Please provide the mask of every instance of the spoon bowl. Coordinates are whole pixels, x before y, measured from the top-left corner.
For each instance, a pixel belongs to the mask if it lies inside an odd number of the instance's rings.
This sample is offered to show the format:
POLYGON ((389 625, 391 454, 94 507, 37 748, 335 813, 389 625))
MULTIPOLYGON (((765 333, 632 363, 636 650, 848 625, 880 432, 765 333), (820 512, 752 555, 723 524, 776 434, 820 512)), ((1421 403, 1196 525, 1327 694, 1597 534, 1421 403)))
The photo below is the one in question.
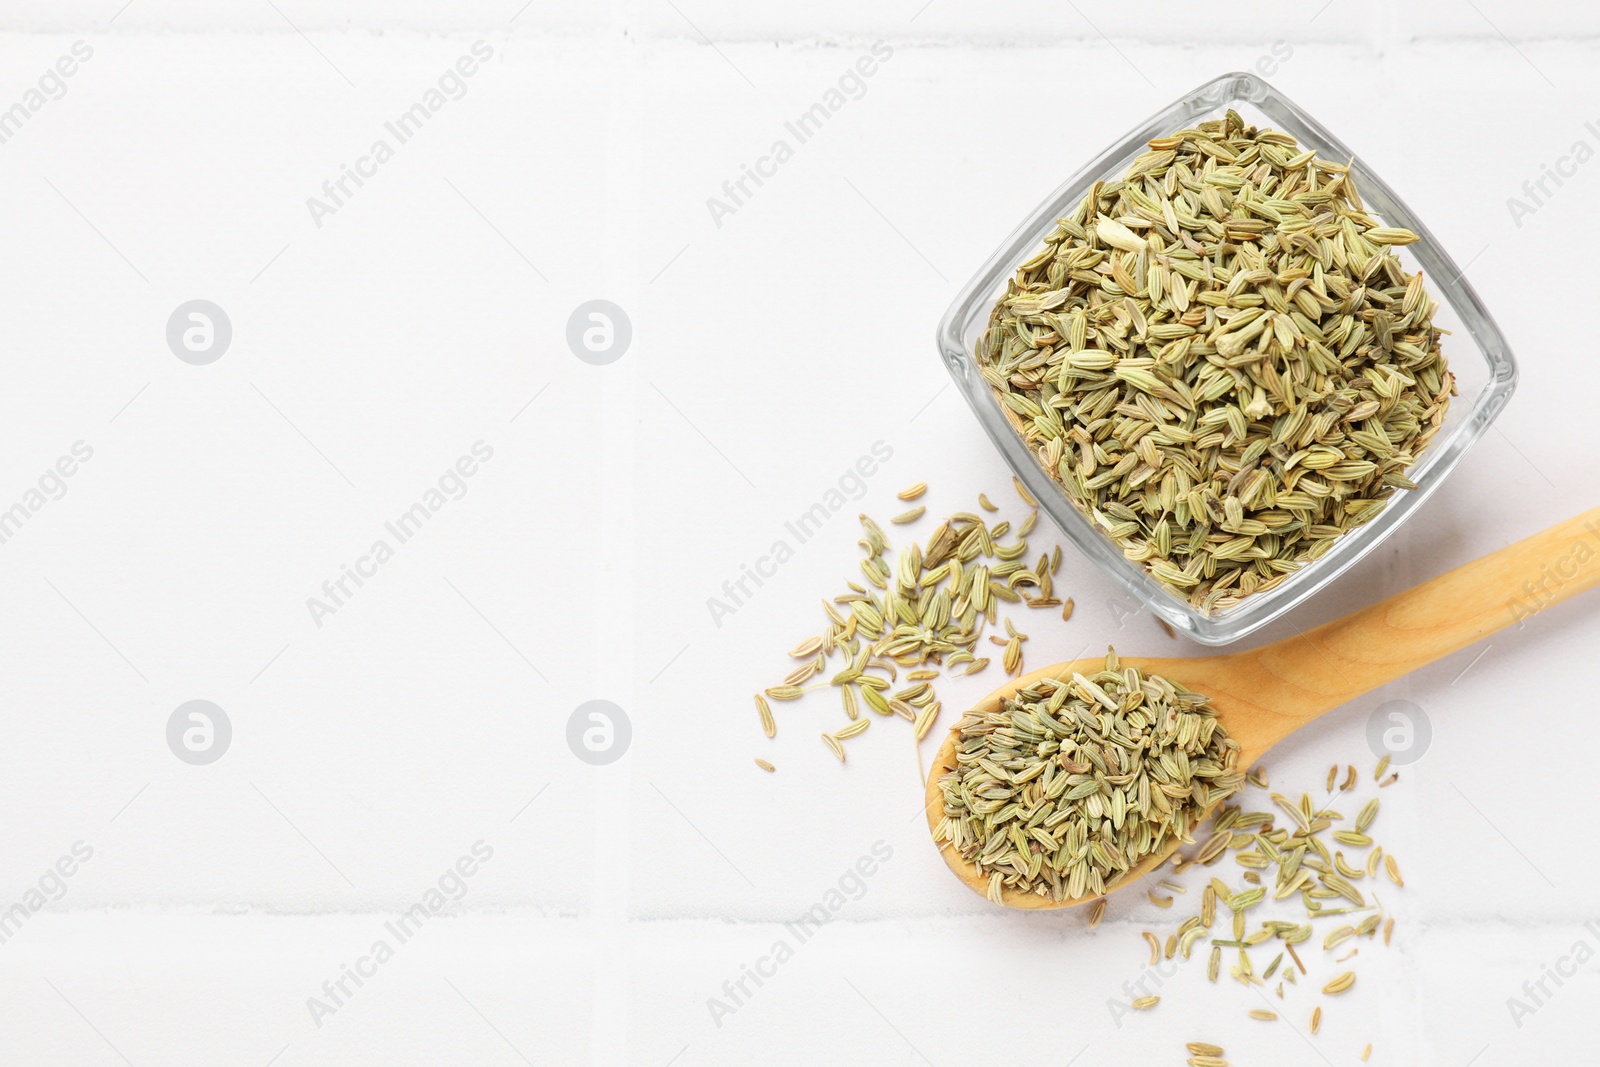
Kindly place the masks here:
MULTIPOLYGON (((1118 654, 1123 664, 1170 679, 1185 690, 1207 695, 1222 727, 1240 746, 1239 769, 1249 768, 1273 746, 1302 725, 1360 695, 1588 589, 1600 582, 1600 507, 1341 619, 1257 649, 1191 658, 1156 658, 1118 654)), ((975 705, 975 711, 995 711, 1020 690, 1046 678, 1067 679, 1076 671, 1090 676, 1103 668, 1104 656, 1053 665, 1007 682, 975 705)), ((939 748, 926 784, 926 815, 932 833, 944 815, 940 780, 956 767, 957 726, 939 748)), ((1001 890, 1002 905, 1026 909, 1062 909, 1097 899, 1099 894, 1063 901, 1006 887, 1001 890)), ((989 880, 945 841, 939 848, 946 863, 965 885, 987 898, 989 880)), ((1124 887, 1160 865, 1179 845, 1175 840, 1167 849, 1141 859, 1110 891, 1124 887)), ((1191 831, 1211 813, 1208 809, 1194 813, 1191 831)))

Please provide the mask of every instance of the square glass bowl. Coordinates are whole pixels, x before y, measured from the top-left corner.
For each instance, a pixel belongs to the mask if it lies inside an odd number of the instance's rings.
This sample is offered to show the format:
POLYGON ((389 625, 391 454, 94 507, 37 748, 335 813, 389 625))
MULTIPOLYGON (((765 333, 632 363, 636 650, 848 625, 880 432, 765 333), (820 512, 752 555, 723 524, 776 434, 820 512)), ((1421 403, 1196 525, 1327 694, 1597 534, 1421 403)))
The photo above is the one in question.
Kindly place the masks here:
POLYGON ((938 326, 937 347, 956 384, 1000 453, 1068 539, 1148 609, 1198 643, 1215 646, 1233 642, 1291 610, 1374 549, 1427 499, 1494 420, 1515 388, 1516 364, 1505 339, 1454 261, 1385 181, 1311 116, 1257 76, 1231 72, 1204 84, 1148 119, 1073 175, 1011 233, 956 298, 938 326), (1420 241, 1395 249, 1408 272, 1423 269, 1428 292, 1440 305, 1434 324, 1449 333, 1440 341, 1450 370, 1456 375, 1459 395, 1453 398, 1445 422, 1408 474, 1418 488, 1395 491, 1379 516, 1347 532, 1320 558, 1305 564, 1274 589, 1250 594, 1228 610, 1207 617, 1122 555, 1049 475, 1008 422, 994 393, 979 373, 974 354, 993 307, 1018 266, 1037 252, 1058 218, 1071 213, 1094 182, 1119 178, 1152 138, 1222 116, 1231 107, 1248 123, 1287 132, 1328 160, 1354 160, 1357 187, 1369 211, 1386 224, 1411 229, 1420 241))

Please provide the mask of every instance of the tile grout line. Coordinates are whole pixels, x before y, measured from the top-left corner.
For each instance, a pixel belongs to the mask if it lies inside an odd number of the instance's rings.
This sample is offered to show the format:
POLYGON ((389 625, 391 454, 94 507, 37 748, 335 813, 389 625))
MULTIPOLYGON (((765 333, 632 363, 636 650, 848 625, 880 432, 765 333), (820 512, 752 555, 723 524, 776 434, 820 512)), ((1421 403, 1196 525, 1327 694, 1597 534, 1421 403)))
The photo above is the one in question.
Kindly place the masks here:
MULTIPOLYGON (((405 15, 388 17, 382 24, 359 20, 326 24, 299 19, 298 29, 267 13, 250 24, 186 23, 112 26, 132 3, 124 2, 110 18, 70 19, 11 17, 0 21, 0 31, 15 36, 60 36, 115 32, 119 36, 221 35, 241 31, 268 38, 301 36, 328 37, 380 31, 426 38, 442 35, 478 35, 505 31, 508 19, 497 12, 493 17, 446 20, 405 15)), ((626 27, 634 38, 654 44, 705 47, 716 45, 759 45, 801 49, 824 45, 852 51, 884 37, 891 24, 866 23, 840 32, 730 30, 701 21, 698 29, 682 24, 643 32, 637 4, 629 3, 630 23, 612 22, 604 32, 608 36, 626 27)), ((905 46, 934 49, 1045 48, 1102 43, 1102 35, 1079 22, 1076 31, 1041 36, 1023 27, 982 30, 970 27, 926 32, 905 37, 905 46)), ((1459 23, 1449 30, 1430 28, 1409 36, 1396 34, 1393 41, 1438 46, 1475 46, 1503 41, 1519 45, 1593 46, 1600 41, 1600 33, 1580 32, 1501 33, 1481 22, 1464 30, 1459 23)), ((1103 25, 1111 41, 1136 47, 1227 47, 1228 40, 1222 37, 1198 38, 1181 30, 1151 33, 1134 26, 1103 25)), ((552 41, 592 41, 601 35, 598 31, 531 22, 512 29, 552 41)), ((1367 42, 1350 35, 1320 40, 1321 45, 1358 48, 1367 42)), ((511 0, 509 20, 514 24, 533 4, 511 0)), ((1353 0, 1331 0, 1340 5, 1353 0)), ((1369 10, 1382 6, 1368 2, 1369 10)))
MULTIPOLYGON (((639 15, 639 0, 619 0, 608 7, 614 43, 606 54, 608 97, 603 131, 605 200, 604 246, 616 252, 602 258, 601 291, 571 294, 573 299, 605 298, 620 304, 636 323, 632 346, 617 363, 589 368, 588 403, 604 407, 593 420, 617 431, 602 435, 600 553, 596 568, 605 592, 598 600, 603 637, 592 642, 585 699, 603 698, 617 702, 632 722, 632 746, 649 727, 650 711, 638 704, 644 692, 636 676, 640 659, 633 612, 616 606, 633 604, 635 562, 633 544, 637 523, 632 502, 640 376, 637 369, 645 347, 638 307, 642 290, 640 230, 643 172, 638 140, 643 134, 639 113, 642 103, 640 50, 631 46, 625 30, 639 15), (603 412, 629 412, 626 418, 607 418, 603 412)), ((634 951, 629 934, 631 811, 635 799, 633 755, 625 755, 615 763, 593 768, 595 827, 593 904, 594 964, 589 1062, 600 1067, 624 1067, 642 1060, 632 1044, 630 999, 634 951)))

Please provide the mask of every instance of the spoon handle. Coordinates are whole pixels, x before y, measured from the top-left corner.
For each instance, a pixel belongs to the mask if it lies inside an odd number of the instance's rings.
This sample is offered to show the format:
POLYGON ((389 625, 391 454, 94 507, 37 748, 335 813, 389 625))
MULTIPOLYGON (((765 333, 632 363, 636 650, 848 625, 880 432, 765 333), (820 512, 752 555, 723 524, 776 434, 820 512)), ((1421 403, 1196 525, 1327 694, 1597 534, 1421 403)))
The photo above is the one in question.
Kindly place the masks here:
POLYGON ((1266 704, 1281 715, 1297 719, 1310 718, 1509 626, 1520 626, 1533 614, 1600 584, 1600 508, 1596 508, 1386 600, 1298 636, 1238 655, 1271 682, 1266 704))

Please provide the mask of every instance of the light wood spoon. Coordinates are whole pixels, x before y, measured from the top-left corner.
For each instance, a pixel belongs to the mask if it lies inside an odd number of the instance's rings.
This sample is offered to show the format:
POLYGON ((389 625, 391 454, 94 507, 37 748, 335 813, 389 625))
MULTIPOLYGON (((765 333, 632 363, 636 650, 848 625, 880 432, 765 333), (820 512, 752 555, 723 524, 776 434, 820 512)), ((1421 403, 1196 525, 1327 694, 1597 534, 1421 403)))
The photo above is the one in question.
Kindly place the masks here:
MULTIPOLYGON (((1187 690, 1208 696, 1225 730, 1241 745, 1240 768, 1250 767, 1275 744, 1306 723, 1352 699, 1600 583, 1600 507, 1376 604, 1305 633, 1256 649, 1197 658, 1149 658, 1118 654, 1123 664, 1172 679, 1187 690)), ((1105 665, 1103 655, 1037 670, 1009 682, 979 702, 976 710, 994 711, 1018 691, 1045 678, 1068 678, 1075 670, 1091 676, 1105 665)), ((953 728, 938 752, 926 785, 926 812, 930 830, 936 829, 944 808, 939 779, 956 765, 957 728, 953 728)), ((988 882, 946 842, 940 848, 947 865, 973 891, 987 898, 988 882)), ((1027 909, 1068 908, 1097 898, 1093 896, 1059 902, 1007 888, 1001 892, 1005 906, 1027 909)), ((1115 888, 1134 884, 1178 847, 1174 846, 1137 864, 1115 888)), ((1209 808, 1197 815, 1190 829, 1209 815, 1209 808)))

